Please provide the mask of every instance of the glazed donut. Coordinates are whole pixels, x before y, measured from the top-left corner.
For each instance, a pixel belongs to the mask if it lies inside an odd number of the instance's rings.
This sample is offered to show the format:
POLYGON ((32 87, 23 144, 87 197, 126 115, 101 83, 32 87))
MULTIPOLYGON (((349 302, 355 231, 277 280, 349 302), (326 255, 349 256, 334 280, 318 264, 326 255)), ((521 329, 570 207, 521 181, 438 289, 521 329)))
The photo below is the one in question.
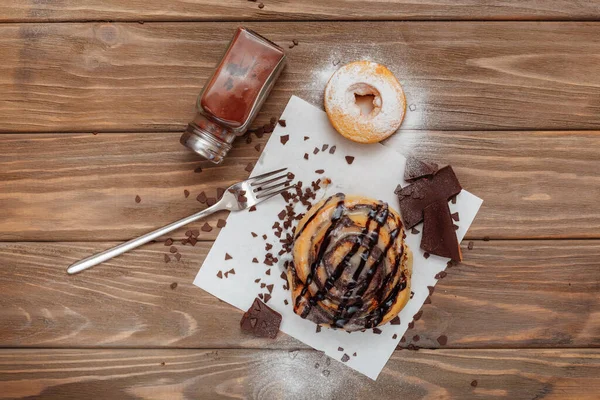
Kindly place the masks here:
POLYGON ((406 110, 406 100, 401 84, 389 69, 382 65, 369 61, 358 61, 344 65, 333 74, 326 86, 324 97, 324 106, 329 119, 336 130, 348 139, 361 143, 374 143, 382 141, 390 136, 401 126, 406 110), (373 109, 368 115, 363 115, 360 107, 356 103, 356 96, 374 95, 373 109))
POLYGON ((315 204, 299 223, 294 237, 293 260, 288 267, 287 276, 292 295, 292 304, 295 313, 320 325, 352 331, 368 329, 387 323, 399 313, 410 297, 410 282, 412 270, 412 253, 404 241, 406 237, 399 214, 384 202, 356 196, 346 196, 341 193, 315 204))

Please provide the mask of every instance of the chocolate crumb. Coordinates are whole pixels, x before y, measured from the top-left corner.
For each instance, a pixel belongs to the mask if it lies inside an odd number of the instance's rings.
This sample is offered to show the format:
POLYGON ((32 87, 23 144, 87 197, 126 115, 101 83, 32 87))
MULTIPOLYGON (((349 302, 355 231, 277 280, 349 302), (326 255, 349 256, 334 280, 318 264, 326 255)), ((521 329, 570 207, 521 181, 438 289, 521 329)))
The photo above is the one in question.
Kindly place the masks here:
POLYGON ((421 232, 415 228, 412 228, 411 231, 412 234, 418 234, 421 232))
POLYGON ((390 322, 391 325, 400 325, 401 323, 399 316, 397 314, 397 316, 393 318, 390 322))
POLYGON ((323 151, 323 152, 327 150, 329 147, 329 145, 327 144, 323 144, 322 149, 321 147, 321 151, 323 151))
POLYGON ((289 304, 287 299, 284 299, 284 304, 287 305, 289 304))
POLYGON ((313 151, 313 155, 314 153, 315 155, 319 153, 320 150, 316 147, 315 147, 313 151))
POLYGON ((184 190, 184 194, 185 198, 188 198, 190 194, 189 190, 185 189, 187 190, 184 190))
POLYGON ((271 270, 269 268, 265 273, 266 275, 270 275, 271 274, 271 270))
POLYGON ((441 345, 446 345, 448 339, 446 335, 441 335, 441 336, 437 338, 438 343, 441 345))
POLYGON ((393 340, 397 339, 397 334, 394 334, 392 337, 392 339, 395 339, 393 340))
POLYGON ((309 156, 306 152, 304 155, 304 159, 307 160, 309 159, 309 156))
POLYGON ((164 244, 166 246, 171 246, 173 243, 174 242, 172 238, 170 238, 166 240, 164 244))
POLYGON ((403 336, 400 340, 400 342, 404 343, 405 341, 406 343, 406 338, 403 336))
POLYGON ((206 193, 203 191, 198 195, 196 199, 201 203, 206 203, 207 199, 206 193))
POLYGON ((477 380, 473 380, 470 385, 473 387, 477 387, 478 383, 478 382, 477 380))
POLYGON ((177 248, 175 246, 171 246, 170 249, 170 253, 175 253, 177 252, 177 248))
POLYGON ((274 285, 272 284, 268 285, 266 287, 270 294, 271 293, 272 293, 274 285))
POLYGON ((318 325, 316 327, 316 333, 320 333, 321 331, 321 327, 322 326, 318 325))
POLYGON ((220 279, 224 278, 223 277, 222 271, 218 271, 217 275, 216 276, 220 279))
POLYGON ((258 293, 258 297, 262 300, 264 296, 261 292, 259 295, 258 293))
POLYGON ((424 252, 423 256, 426 260, 427 259, 430 257, 430 254, 427 252, 424 252))
POLYGON ((201 228, 202 231, 207 232, 211 232, 213 228, 207 223, 205 223, 201 228))
POLYGON ((255 234, 257 233, 251 232, 251 234, 253 237, 257 237, 259 235, 255 234))
POLYGON ((267 239, 267 235, 265 234, 263 234, 262 237, 265 241, 267 239))
POLYGON ((441 271, 441 272, 435 275, 435 279, 442 279, 446 277, 447 275, 448 274, 444 271, 441 271))
POLYGON ((255 263, 259 263, 258 259, 256 257, 252 259, 252 262, 255 263))
POLYGON ((229 270, 228 273, 234 275, 235 274, 235 270, 233 268, 229 270))
POLYGON ((287 175, 287 177, 289 180, 293 180, 295 177, 295 175, 291 172, 290 171, 287 175))
POLYGON ((348 164, 351 165, 353 162, 354 161, 354 157, 352 156, 346 156, 345 158, 348 164))
POLYGON ((261 279, 259 278, 258 278, 254 280, 255 283, 259 283, 261 279))
POLYGON ((174 283, 171 284, 170 287, 172 290, 176 289, 178 285, 175 281, 174 283))
POLYGON ((344 348, 340 347, 339 346, 337 350, 340 351, 344 351, 344 348))
POLYGON ((249 212, 253 212, 257 210, 256 206, 251 206, 248 210, 249 212))
POLYGON ((356 357, 357 355, 356 351, 355 353, 354 351, 353 356, 356 357))
POLYGON ((168 254, 164 254, 164 261, 165 263, 169 263, 171 260, 168 254))
POLYGON ((136 195, 135 200, 136 203, 140 203, 141 201, 141 197, 138 195, 136 195))
POLYGON ((278 218, 283 221, 286 216, 286 210, 282 210, 278 215, 278 218))
POLYGON ((264 294, 264 302, 266 303, 271 299, 271 295, 269 294, 264 294))
POLYGON ((310 139, 310 137, 306 136, 304 136, 304 141, 306 141, 310 139))
POLYGON ((201 173, 203 171, 201 167, 199 166, 193 170, 195 171, 193 172, 197 173, 201 173))
POLYGON ((382 333, 382 331, 378 328, 373 328, 373 332, 374 334, 378 334, 378 335, 382 333))
POLYGON ((260 152, 261 150, 261 145, 260 143, 256 145, 254 146, 256 147, 254 147, 257 152, 260 152))
POLYGON ((319 174, 323 174, 324 172, 324 170, 322 169, 317 169, 319 170, 315 170, 315 173, 319 174))
POLYGON ((284 135, 280 137, 280 141, 282 145, 285 145, 289 140, 289 135, 284 135))
POLYGON ((341 361, 345 363, 345 362, 349 361, 350 357, 346 354, 344 354, 341 359, 341 361))
POLYGON ((336 150, 336 146, 335 145, 333 146, 329 149, 329 153, 332 154, 334 154, 336 150))
POLYGON ((410 294, 410 298, 411 300, 414 296, 414 292, 412 290, 410 294))
POLYGON ((252 171, 254 167, 253 163, 248 163, 246 167, 245 166, 245 171, 249 172, 253 172, 252 171))
POLYGON ((459 213, 457 212, 451 214, 451 218, 455 221, 458 222, 460 221, 459 217, 459 213))
POLYGON ((218 228, 222 228, 226 226, 226 220, 220 219, 219 219, 217 223, 217 226, 218 228))
POLYGON ((225 260, 229 260, 233 258, 227 253, 226 253, 224 258, 225 260))
POLYGON ((413 320, 416 321, 418 321, 422 316, 423 312, 422 310, 418 312, 413 316, 413 320))
POLYGON ((286 120, 282 119, 279 119, 278 122, 280 126, 285 127, 286 127, 286 120))

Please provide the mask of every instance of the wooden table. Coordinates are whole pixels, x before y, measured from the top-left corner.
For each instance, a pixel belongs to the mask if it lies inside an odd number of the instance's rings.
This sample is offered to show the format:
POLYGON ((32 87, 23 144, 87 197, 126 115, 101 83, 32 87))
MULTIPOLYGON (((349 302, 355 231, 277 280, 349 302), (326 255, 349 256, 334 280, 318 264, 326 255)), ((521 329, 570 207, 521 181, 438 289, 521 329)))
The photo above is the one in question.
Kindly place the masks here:
MULTIPOLYGON (((455 1, 263 0, 264 6, 244 0, 16 0, 0 4, 0 388, 0 398, 116 398, 177 399, 190 398, 488 399, 600 399, 600 39, 600 22, 600 9, 596 2, 555 0, 455 1), (224 164, 216 166, 200 161, 177 142, 180 134, 194 113, 194 100, 240 21, 286 48, 290 62, 254 125, 259 125, 280 114, 292 93, 320 106, 324 84, 337 64, 367 57, 387 65, 402 79, 410 108, 401 130, 388 144, 402 152, 453 165, 464 187, 486 200, 463 245, 464 261, 441 280, 423 313, 375 383, 283 334, 273 341, 255 339, 239 332, 240 312, 191 284, 219 229, 201 233, 197 246, 179 246, 182 259, 164 264, 164 239, 76 276, 66 276, 65 266, 90 254, 202 209, 195 196, 247 177, 245 166, 259 157, 254 145, 268 140, 238 141, 224 164), (445 347, 437 342, 440 334, 449 337, 445 347), (419 351, 403 349, 413 343, 419 351), (300 45, 288 49, 294 38, 300 45)), ((184 238, 184 229, 172 237, 184 238)))

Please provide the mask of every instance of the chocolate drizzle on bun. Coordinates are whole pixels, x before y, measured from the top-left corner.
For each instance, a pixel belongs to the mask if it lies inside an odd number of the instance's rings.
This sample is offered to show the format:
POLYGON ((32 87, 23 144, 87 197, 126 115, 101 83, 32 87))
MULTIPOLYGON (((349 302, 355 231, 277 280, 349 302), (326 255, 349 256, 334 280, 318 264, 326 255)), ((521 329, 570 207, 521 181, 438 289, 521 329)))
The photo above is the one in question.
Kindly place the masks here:
POLYGON ((397 315, 409 299, 412 264, 412 253, 404 241, 406 237, 399 214, 384 202, 356 196, 349 196, 339 193, 313 206, 300 222, 294 236, 293 260, 288 269, 288 281, 291 287, 294 310, 297 314, 318 324, 351 331, 373 328, 386 323, 397 315))

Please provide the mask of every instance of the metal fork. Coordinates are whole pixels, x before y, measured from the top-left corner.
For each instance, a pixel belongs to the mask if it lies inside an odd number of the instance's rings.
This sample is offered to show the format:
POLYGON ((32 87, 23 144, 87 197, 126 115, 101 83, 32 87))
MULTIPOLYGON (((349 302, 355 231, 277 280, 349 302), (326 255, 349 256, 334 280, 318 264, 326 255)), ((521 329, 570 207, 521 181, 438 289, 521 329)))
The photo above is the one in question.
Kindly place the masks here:
POLYGON ((170 232, 209 215, 222 210, 239 211, 252 207, 293 187, 286 172, 287 168, 282 168, 246 180, 232 185, 224 192, 223 196, 216 204, 190 216, 107 250, 84 259, 68 267, 67 274, 75 274, 136 248, 170 232))

